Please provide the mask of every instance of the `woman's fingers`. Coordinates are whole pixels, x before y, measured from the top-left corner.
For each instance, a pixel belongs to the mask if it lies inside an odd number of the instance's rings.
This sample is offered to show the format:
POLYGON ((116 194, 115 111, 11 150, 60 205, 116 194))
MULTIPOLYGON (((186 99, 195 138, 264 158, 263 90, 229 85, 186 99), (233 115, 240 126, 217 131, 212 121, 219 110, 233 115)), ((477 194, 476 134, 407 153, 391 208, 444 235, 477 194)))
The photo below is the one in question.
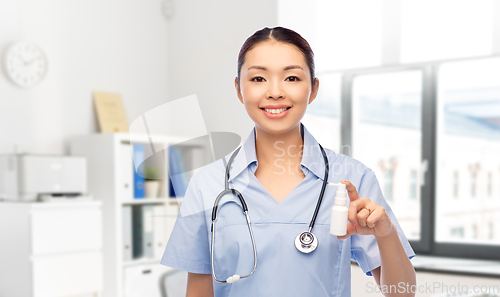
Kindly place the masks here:
POLYGON ((342 185, 343 184, 346 184, 346 188, 348 192, 348 196, 349 196, 351 202, 359 199, 358 193, 356 188, 350 181, 346 180, 341 180, 342 185))
POLYGON ((368 198, 364 198, 360 199, 358 198, 357 200, 353 201, 349 204, 348 213, 348 219, 349 221, 354 223, 355 224, 359 224, 358 219, 358 212, 364 207, 370 203, 372 201, 368 198))
POLYGON ((356 234, 356 228, 350 221, 347 226, 347 230, 346 235, 342 236, 337 236, 338 239, 345 239, 354 234, 356 234))
POLYGON ((370 222, 372 223, 374 222, 373 211, 377 209, 378 205, 376 202, 372 201, 371 200, 368 204, 362 207, 358 210, 357 215, 357 220, 359 224, 359 225, 364 227, 367 226, 367 219, 370 218, 370 222))
POLYGON ((385 209, 382 207, 376 207, 371 214, 366 220, 366 225, 370 228, 374 228, 381 218, 385 213, 385 209))

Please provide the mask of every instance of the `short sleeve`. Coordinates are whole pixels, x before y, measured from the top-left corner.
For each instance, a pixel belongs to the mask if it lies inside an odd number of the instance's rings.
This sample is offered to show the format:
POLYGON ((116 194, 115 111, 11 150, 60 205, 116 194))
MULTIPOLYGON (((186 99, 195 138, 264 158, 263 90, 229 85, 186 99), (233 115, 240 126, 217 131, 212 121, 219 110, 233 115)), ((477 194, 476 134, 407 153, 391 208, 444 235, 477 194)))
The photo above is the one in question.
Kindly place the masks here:
MULTIPOLYGON (((382 194, 378 181, 373 171, 368 168, 362 178, 358 190, 359 197, 366 197, 383 207, 393 223, 397 228, 397 232, 403 247, 410 260, 415 256, 415 254, 389 205, 382 194)), ((375 235, 363 235, 355 234, 351 236, 351 258, 357 262, 364 273, 368 276, 372 276, 371 271, 381 265, 380 253, 375 235)))
POLYGON ((202 202, 201 195, 196 186, 195 177, 192 177, 189 183, 179 212, 162 258, 160 262, 163 265, 188 272, 204 274, 211 274, 210 253, 208 238, 209 239, 205 213, 202 202))

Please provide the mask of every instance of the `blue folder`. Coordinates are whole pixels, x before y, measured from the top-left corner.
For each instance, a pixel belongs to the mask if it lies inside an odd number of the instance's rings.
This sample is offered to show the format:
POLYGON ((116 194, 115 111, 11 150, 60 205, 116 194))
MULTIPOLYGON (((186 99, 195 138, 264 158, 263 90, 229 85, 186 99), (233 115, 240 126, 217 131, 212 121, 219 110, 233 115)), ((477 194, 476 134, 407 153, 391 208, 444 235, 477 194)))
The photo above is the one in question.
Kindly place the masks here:
POLYGON ((137 168, 134 172, 134 199, 142 199, 145 197, 144 184, 145 180, 144 179, 144 166, 138 166, 144 162, 144 157, 145 155, 144 150, 144 146, 141 144, 133 144, 134 163, 137 168))

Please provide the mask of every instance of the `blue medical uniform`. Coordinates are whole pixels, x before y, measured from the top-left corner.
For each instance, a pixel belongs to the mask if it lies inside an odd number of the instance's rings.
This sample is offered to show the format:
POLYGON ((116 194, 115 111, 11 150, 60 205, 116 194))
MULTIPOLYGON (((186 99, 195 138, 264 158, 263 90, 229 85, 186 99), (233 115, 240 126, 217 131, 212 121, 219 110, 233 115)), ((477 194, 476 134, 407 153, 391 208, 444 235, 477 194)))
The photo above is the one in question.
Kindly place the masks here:
MULTIPOLYGON (((374 236, 354 234, 346 239, 340 239, 329 233, 331 209, 334 203, 336 187, 326 187, 324 197, 313 231, 319 242, 317 249, 309 254, 299 253, 294 244, 294 239, 301 231, 307 231, 321 190, 325 169, 323 156, 316 140, 301 122, 304 143, 302 159, 300 166, 306 177, 280 203, 273 197, 254 175, 258 165, 255 147, 255 126, 235 158, 231 167, 229 185, 241 192, 247 204, 256 245, 258 260, 255 274, 231 284, 213 282, 215 296, 351 296, 351 258, 357 261, 363 272, 370 277, 372 270, 382 265, 377 242, 374 236)), ((214 200, 224 188, 225 170, 223 159, 219 159, 199 170, 190 180, 179 214, 160 264, 194 273, 211 274, 210 248, 211 242, 211 217, 214 200)), ((246 221, 238 198, 231 194, 220 200, 215 232, 214 267, 218 279, 223 280, 234 274, 247 275, 253 268, 254 262, 252 245, 246 221)), ((367 197, 384 207, 395 226, 405 251, 411 260, 415 254, 390 207, 384 198, 374 172, 357 160, 325 148, 330 168, 328 182, 337 183, 343 179, 350 180, 356 187, 360 197, 367 197)), ((276 164, 288 172, 288 164, 276 164)), ((231 154, 225 156, 227 164, 231 154)))

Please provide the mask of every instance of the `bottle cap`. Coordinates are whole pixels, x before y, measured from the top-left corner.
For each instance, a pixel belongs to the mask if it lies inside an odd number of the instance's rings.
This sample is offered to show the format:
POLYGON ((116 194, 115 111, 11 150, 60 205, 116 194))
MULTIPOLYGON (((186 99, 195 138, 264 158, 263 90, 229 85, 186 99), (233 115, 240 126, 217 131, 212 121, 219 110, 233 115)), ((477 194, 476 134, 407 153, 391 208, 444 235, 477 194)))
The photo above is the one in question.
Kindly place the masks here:
POLYGON ((341 183, 328 183, 329 186, 336 186, 338 187, 336 192, 335 203, 337 205, 342 205, 342 206, 346 205, 348 195, 347 197, 347 194, 346 185, 341 183))

